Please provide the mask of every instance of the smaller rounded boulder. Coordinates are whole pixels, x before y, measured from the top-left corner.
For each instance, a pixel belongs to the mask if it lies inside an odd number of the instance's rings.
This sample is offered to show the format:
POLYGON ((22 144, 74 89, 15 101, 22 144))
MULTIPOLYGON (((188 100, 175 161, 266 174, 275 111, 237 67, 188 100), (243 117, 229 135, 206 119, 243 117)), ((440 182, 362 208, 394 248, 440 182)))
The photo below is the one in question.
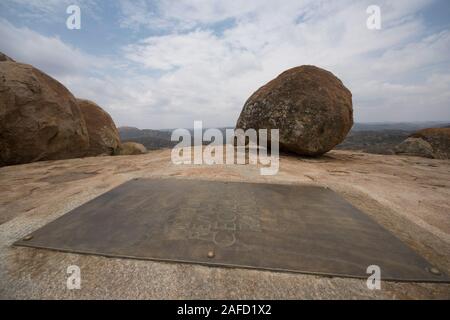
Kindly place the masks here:
POLYGON ((121 144, 119 149, 118 150, 117 155, 137 155, 144 154, 148 151, 144 145, 134 142, 125 142, 121 144))
POLYGON ((86 124, 89 137, 89 147, 86 156, 111 155, 116 154, 120 145, 120 140, 118 131, 114 122, 110 115, 94 102, 87 100, 77 99, 77 102, 83 115, 86 124))
POLYGON ((395 148, 395 153, 400 154, 430 158, 441 159, 450 159, 450 128, 427 128, 419 131, 413 134, 395 148))

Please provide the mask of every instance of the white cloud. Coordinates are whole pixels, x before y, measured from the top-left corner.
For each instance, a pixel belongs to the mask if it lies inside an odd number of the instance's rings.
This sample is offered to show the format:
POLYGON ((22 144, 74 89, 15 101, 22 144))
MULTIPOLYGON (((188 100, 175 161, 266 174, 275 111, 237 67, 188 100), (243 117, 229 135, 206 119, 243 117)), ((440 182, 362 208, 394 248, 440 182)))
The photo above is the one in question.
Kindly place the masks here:
POLYGON ((69 5, 79 5, 82 9, 83 13, 92 17, 97 17, 97 12, 99 9, 95 0, 1 0, 0 9, 11 12, 24 19, 48 23, 56 21, 60 22, 65 20, 67 18, 66 9, 69 5))
POLYGON ((391 120, 418 120, 434 118, 450 117, 450 112, 443 105, 448 105, 449 101, 445 91, 434 90, 428 78, 436 73, 435 63, 448 63, 446 55, 449 45, 448 31, 428 36, 423 22, 415 13, 427 5, 430 1, 410 1, 382 2, 383 30, 376 32, 369 30, 365 27, 367 16, 365 9, 370 2, 311 2, 285 1, 281 7, 271 2, 247 2, 248 9, 234 11, 235 7, 227 2, 207 1, 195 1, 188 4, 179 3, 164 7, 167 18, 191 23, 194 16, 198 25, 215 22, 231 17, 236 18, 236 24, 219 35, 204 29, 151 37, 125 48, 126 57, 150 70, 157 69, 165 72, 152 89, 156 96, 164 95, 166 108, 174 113, 190 109, 192 118, 196 114, 212 125, 233 125, 245 100, 252 92, 287 68, 304 64, 314 64, 328 69, 336 73, 354 93, 356 119, 366 121, 391 120), (434 96, 435 105, 424 105, 424 101, 430 101, 429 95, 434 96), (416 71, 421 68, 430 68, 424 76, 416 71))
POLYGON ((0 47, 3 52, 20 62, 31 64, 57 77, 63 77, 67 75, 83 73, 87 70, 92 70, 106 66, 107 60, 91 55, 87 54, 74 47, 67 44, 57 37, 48 37, 40 34, 26 27, 18 28, 7 21, 0 18, 0 47))
POLYGON ((450 65, 447 57, 450 47, 450 31, 446 30, 430 34, 419 13, 431 1, 417 0, 378 1, 382 10, 383 28, 379 31, 367 30, 366 25, 368 1, 308 1, 286 0, 281 3, 267 0, 251 0, 240 3, 233 1, 161 1, 156 3, 140 0, 136 1, 119 1, 123 16, 118 22, 122 27, 159 32, 123 47, 116 58, 122 66, 118 67, 105 59, 91 56, 66 44, 58 38, 45 37, 27 29, 18 29, 3 21, 0 25, 0 48, 19 60, 35 64, 64 82, 76 95, 95 100, 107 109, 119 124, 151 128, 191 127, 194 120, 203 120, 207 126, 226 126, 234 124, 245 101, 255 90, 288 68, 304 64, 314 64, 334 72, 353 92, 356 121, 402 121, 450 119, 450 65))
POLYGON ((210 0, 180 0, 176 1, 166 0, 155 1, 141 0, 130 1, 128 0, 119 0, 119 4, 121 9, 122 18, 120 22, 123 27, 138 28, 164 29, 171 30, 188 30, 203 25, 216 23, 228 19, 239 19, 253 13, 256 9, 265 7, 272 1, 268 0, 250 0, 238 2, 234 1, 210 0))

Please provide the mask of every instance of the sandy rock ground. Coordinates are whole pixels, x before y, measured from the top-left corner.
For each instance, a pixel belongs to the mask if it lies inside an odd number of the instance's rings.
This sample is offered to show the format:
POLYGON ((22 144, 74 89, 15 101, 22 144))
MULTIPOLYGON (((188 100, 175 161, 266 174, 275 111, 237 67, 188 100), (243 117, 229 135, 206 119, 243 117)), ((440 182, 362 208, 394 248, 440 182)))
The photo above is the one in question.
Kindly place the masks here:
POLYGON ((258 167, 253 165, 175 165, 170 162, 170 150, 160 150, 137 156, 102 157, 43 162, 0 168, 0 298, 17 299, 82 299, 86 298, 131 299, 137 298, 154 299, 194 299, 198 298, 227 299, 304 299, 370 299, 393 299, 450 298, 450 284, 435 284, 383 282, 381 290, 369 290, 364 280, 265 271, 211 267, 197 265, 109 258, 11 246, 14 242, 66 213, 72 209, 129 180, 138 177, 172 177, 176 178, 322 185, 333 189, 382 225, 443 271, 450 273, 450 161, 401 156, 385 156, 343 151, 333 151, 318 159, 304 158, 288 155, 281 155, 280 172, 275 176, 260 176, 258 167), (80 290, 67 290, 67 267, 71 265, 79 265, 82 281, 80 290))

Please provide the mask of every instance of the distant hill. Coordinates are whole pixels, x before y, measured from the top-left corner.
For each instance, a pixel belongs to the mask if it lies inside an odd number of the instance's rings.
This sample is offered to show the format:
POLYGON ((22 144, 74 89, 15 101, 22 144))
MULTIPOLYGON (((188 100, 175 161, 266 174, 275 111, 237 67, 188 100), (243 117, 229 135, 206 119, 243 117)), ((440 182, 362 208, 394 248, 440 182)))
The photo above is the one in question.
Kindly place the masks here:
POLYGON ((409 131, 414 132, 426 128, 441 127, 450 126, 449 122, 428 121, 426 122, 414 122, 408 123, 410 122, 386 123, 355 123, 351 131, 371 131, 392 130, 396 130, 409 131))
POLYGON ((377 154, 386 154, 384 155, 394 154, 394 148, 412 134, 424 128, 439 127, 448 127, 450 123, 442 122, 417 122, 415 123, 355 123, 351 131, 343 142, 335 148, 337 149, 346 150, 355 150, 377 154))
POLYGON ((335 149, 342 150, 350 150, 361 151, 369 153, 389 155, 390 154, 394 154, 394 148, 417 130, 410 131, 402 130, 361 130, 352 130, 341 144, 335 147, 335 149))
MULTIPOLYGON (((419 122, 415 123, 355 123, 351 131, 343 143, 337 146, 336 149, 347 150, 356 150, 369 153, 382 154, 393 154, 395 146, 404 141, 407 137, 415 132, 425 128, 436 127, 450 127, 450 123, 446 122, 419 122)), ((171 148, 179 142, 171 142, 171 136, 172 130, 162 130, 140 129, 133 127, 120 127, 118 130, 122 141, 133 141, 143 144, 147 149, 152 150, 166 148, 171 148)), ((220 128, 225 138, 225 130, 228 128, 220 128)), ((191 133, 193 137, 193 130, 189 129, 191 133)), ((209 144, 207 141, 203 144, 209 144)))
POLYGON ((135 127, 120 127, 118 128, 119 134, 122 140, 125 140, 129 138, 137 137, 142 135, 141 130, 135 127))
MULTIPOLYGON (((179 142, 175 141, 171 141, 171 135, 173 130, 166 129, 162 130, 143 129, 139 129, 134 127, 119 127, 118 129, 121 141, 125 142, 129 141, 136 142, 143 144, 148 150, 153 150, 167 148, 171 148, 175 146, 179 142)), ((225 141, 225 130, 228 128, 218 128, 222 133, 225 141)), ((191 143, 194 145, 193 136, 194 136, 193 129, 188 129, 191 133, 192 139, 191 143)), ((209 144, 209 142, 203 142, 204 145, 209 144)), ((208 129, 204 128, 203 132, 208 129)))
POLYGON ((146 129, 142 130, 134 127, 119 127, 118 129, 121 141, 125 142, 130 141, 137 142, 142 144, 149 150, 153 150, 165 148, 170 148, 176 145, 177 142, 171 142, 171 131, 166 131, 146 129))

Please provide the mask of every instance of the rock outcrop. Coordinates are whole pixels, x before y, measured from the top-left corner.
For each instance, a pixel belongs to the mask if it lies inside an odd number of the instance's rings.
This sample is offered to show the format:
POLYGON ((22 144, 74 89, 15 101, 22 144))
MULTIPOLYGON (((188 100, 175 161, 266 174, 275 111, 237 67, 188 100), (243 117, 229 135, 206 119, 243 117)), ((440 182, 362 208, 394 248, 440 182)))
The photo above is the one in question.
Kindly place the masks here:
POLYGON ((120 140, 118 131, 114 122, 110 115, 94 102, 88 100, 76 99, 80 108, 87 127, 89 138, 89 148, 86 154, 87 156, 110 155, 116 154, 120 145, 120 140))
POLYGON ((46 160, 64 159, 83 156, 89 145, 89 138, 85 122, 75 97, 59 82, 32 66, 11 61, 6 58, 0 64, 0 165, 11 165, 46 160))
POLYGON ((256 91, 246 102, 237 123, 236 128, 245 129, 280 129, 280 149, 302 155, 315 156, 323 154, 330 150, 345 139, 353 124, 352 94, 337 77, 330 72, 313 66, 300 66, 286 71, 256 91))
POLYGON ((148 151, 144 145, 134 142, 125 142, 120 145, 120 146, 118 150, 117 155, 135 155, 144 154, 148 151))
POLYGON ((398 154, 402 154, 429 158, 442 159, 450 159, 450 128, 430 128, 421 130, 413 134, 395 148, 395 152, 398 154))
POLYGON ((11 62, 15 62, 15 61, 5 54, 1 52, 0 53, 0 62, 4 62, 7 61, 11 62))

